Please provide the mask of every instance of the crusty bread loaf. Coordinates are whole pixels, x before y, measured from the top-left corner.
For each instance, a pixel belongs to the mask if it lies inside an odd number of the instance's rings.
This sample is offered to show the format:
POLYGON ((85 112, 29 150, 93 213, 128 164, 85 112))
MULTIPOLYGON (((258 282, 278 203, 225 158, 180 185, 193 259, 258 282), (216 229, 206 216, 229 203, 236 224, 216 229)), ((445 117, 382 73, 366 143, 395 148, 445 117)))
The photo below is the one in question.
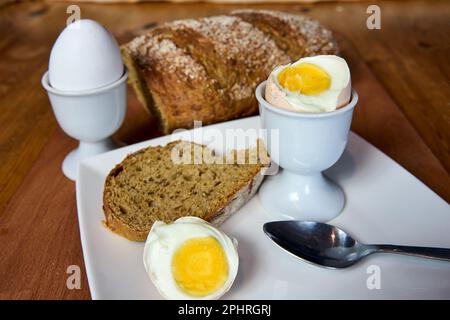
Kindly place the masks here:
POLYGON ((263 178, 262 172, 269 161, 265 149, 262 144, 258 144, 259 148, 244 152, 243 157, 238 157, 236 153, 227 160, 226 156, 217 156, 205 146, 183 141, 176 141, 165 146, 149 147, 129 155, 109 173, 105 182, 103 203, 105 218, 104 224, 112 231, 134 241, 144 241, 154 221, 159 220, 170 222, 182 216, 196 216, 218 225, 235 212, 255 194, 263 178), (173 162, 173 154, 180 156, 192 154, 191 162, 185 163, 173 162))
POLYGON ((195 119, 208 124, 255 114, 258 110, 254 92, 257 85, 268 77, 273 68, 304 56, 323 54, 336 54, 338 49, 331 32, 309 17, 265 10, 237 10, 228 15, 195 19, 179 20, 160 25, 122 47, 123 57, 130 73, 130 81, 134 88, 140 101, 157 118, 162 133, 168 133, 177 128, 191 128, 195 119))

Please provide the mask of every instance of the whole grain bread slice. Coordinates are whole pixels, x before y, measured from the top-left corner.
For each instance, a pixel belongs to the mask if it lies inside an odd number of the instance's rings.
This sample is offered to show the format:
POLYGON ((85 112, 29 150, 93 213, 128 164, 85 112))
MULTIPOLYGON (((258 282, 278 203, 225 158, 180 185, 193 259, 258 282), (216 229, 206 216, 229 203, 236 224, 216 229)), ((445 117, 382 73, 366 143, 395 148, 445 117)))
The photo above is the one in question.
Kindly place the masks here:
POLYGON ((176 141, 163 146, 145 148, 129 155, 108 174, 105 183, 103 201, 105 218, 104 225, 114 232, 130 240, 137 241, 145 241, 149 231, 154 222, 158 220, 169 222, 183 216, 197 216, 218 226, 248 201, 256 192, 263 179, 263 172, 269 162, 263 143, 259 143, 256 149, 237 151, 225 156, 215 155, 213 151, 205 146, 184 141, 176 141))

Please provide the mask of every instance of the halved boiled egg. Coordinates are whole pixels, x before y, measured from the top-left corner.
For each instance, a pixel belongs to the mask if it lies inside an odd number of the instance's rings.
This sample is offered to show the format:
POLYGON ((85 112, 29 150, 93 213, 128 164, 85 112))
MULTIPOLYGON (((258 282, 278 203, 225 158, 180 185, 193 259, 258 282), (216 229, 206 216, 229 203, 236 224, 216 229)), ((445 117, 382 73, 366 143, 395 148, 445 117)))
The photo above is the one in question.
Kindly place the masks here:
POLYGON ((236 245, 226 234, 200 218, 194 217, 183 217, 170 224, 159 221, 154 223, 146 241, 144 251, 144 266, 150 278, 162 296, 168 299, 218 299, 229 290, 237 274, 239 260, 236 245))
POLYGON ((273 70, 268 79, 266 87, 265 96, 266 100, 273 106, 293 111, 306 112, 327 112, 332 111, 347 104, 350 100, 351 94, 351 87, 350 72, 347 63, 343 58, 332 55, 320 55, 311 57, 302 58, 296 62, 288 65, 279 66, 273 70))

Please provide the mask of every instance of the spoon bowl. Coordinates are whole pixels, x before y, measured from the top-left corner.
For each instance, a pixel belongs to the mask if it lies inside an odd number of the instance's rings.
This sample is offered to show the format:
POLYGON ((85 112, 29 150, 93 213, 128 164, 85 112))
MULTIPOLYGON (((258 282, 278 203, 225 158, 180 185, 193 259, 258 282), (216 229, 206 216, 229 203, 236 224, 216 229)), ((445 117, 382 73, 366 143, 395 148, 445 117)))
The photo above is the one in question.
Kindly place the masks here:
POLYGON ((357 241, 344 231, 334 226, 324 223, 309 221, 299 221, 291 220, 285 221, 271 222, 264 224, 263 228, 265 233, 277 244, 282 248, 305 261, 324 267, 336 269, 339 268, 345 268, 351 266, 370 254, 377 252, 385 252, 403 254, 450 261, 450 249, 406 246, 384 245, 370 245, 361 243, 357 241))

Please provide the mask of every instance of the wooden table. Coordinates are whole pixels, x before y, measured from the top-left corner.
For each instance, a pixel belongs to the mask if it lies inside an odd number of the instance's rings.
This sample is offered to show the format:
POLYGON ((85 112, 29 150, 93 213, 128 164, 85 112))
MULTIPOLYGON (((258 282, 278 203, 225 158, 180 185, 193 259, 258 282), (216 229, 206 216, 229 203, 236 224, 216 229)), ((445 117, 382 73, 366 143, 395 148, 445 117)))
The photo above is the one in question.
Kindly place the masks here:
MULTIPOLYGON (((51 46, 64 26, 67 16, 65 3, 26 2, 6 5, 0 8, 0 265, 0 298, 27 299, 88 299, 90 295, 83 264, 76 212, 74 183, 64 177, 60 169, 63 158, 77 144, 58 128, 46 95, 40 84, 40 78, 46 69, 51 46), (81 290, 69 290, 66 286, 68 265, 79 265, 82 271, 81 290)), ((317 18, 341 35, 340 40, 345 55, 351 66, 355 87, 360 92, 361 100, 352 129, 398 162, 446 200, 450 201, 450 87, 450 4, 446 1, 381 2, 382 30, 367 30, 366 25, 368 3, 331 3, 312 5, 251 5, 255 7, 279 9, 308 14, 317 18)), ((158 22, 182 18, 219 14, 240 6, 213 4, 190 4, 182 5, 158 3, 154 4, 116 4, 112 5, 80 4, 82 18, 94 18, 109 28, 122 43, 158 22)), ((156 135, 152 124, 137 104, 134 94, 130 91, 128 116, 117 137, 129 144, 156 135)))

